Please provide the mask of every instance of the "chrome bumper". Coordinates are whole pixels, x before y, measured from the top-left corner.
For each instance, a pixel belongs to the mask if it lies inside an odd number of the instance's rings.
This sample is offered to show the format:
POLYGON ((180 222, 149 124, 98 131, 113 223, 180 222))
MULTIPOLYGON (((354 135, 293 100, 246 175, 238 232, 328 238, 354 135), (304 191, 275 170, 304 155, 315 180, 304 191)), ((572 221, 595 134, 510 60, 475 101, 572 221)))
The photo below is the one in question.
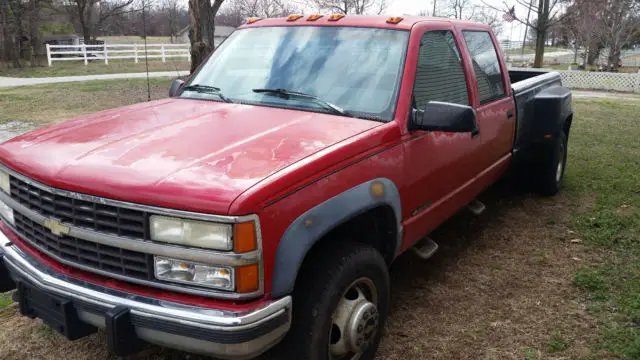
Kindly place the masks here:
POLYGON ((73 303, 80 321, 98 328, 105 328, 107 313, 116 308, 126 307, 130 315, 131 323, 138 338, 147 342, 191 352, 229 359, 242 359, 255 357, 266 351, 282 339, 289 329, 291 320, 292 298, 288 296, 270 303, 258 309, 248 312, 232 312, 187 305, 131 294, 72 278, 57 272, 37 262, 19 249, 0 230, 0 256, 11 276, 18 283, 26 283, 42 292, 69 300, 73 303))

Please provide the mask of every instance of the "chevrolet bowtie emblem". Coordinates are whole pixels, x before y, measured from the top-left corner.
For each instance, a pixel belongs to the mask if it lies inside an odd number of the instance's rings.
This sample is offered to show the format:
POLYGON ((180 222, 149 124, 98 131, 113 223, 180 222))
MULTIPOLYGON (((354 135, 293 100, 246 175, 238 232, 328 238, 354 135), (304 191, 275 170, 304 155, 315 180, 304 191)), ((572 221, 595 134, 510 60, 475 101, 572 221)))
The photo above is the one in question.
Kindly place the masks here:
POLYGON ((68 226, 63 225, 60 221, 53 219, 48 219, 44 222, 44 226, 49 229, 52 233, 59 236, 64 235, 68 235, 70 230, 68 226))

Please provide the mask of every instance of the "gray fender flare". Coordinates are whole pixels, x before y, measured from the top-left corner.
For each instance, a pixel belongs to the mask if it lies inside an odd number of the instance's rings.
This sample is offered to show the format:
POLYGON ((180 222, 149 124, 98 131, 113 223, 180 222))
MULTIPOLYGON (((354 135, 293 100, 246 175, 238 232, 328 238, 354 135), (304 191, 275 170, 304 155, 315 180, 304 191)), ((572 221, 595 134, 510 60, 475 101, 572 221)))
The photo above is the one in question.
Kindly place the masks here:
POLYGON ((393 209, 397 223, 396 256, 400 246, 402 235, 402 220, 400 196, 397 188, 391 180, 384 178, 379 178, 358 185, 335 196, 310 209, 294 220, 287 229, 278 243, 274 265, 271 295, 276 298, 292 293, 299 270, 307 253, 317 241, 330 231, 346 221, 366 211, 382 205, 388 205, 393 209), (384 191, 383 195, 377 196, 372 193, 373 184, 382 184, 384 191))

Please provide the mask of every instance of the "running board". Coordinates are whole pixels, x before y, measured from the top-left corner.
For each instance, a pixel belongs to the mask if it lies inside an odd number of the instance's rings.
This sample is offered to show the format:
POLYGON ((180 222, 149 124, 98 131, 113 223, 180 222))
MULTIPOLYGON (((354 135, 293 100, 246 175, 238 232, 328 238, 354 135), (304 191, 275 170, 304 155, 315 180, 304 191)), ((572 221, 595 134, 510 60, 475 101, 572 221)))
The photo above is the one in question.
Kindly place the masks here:
POLYGON ((483 203, 478 200, 472 200, 467 206, 467 207, 474 215, 478 216, 483 213, 486 209, 486 207, 483 203))
POLYGON ((425 260, 433 256, 439 248, 438 244, 429 237, 426 237, 411 248, 414 253, 419 257, 425 260))

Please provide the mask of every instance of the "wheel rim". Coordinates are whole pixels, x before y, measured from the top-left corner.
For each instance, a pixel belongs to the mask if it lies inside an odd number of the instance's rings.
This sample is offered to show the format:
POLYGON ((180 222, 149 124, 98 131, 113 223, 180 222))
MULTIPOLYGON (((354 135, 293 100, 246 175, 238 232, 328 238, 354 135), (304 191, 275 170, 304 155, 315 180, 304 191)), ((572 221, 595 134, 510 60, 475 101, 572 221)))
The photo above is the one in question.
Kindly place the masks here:
POLYGON ((379 327, 378 297, 374 282, 367 278, 361 278, 354 281, 342 295, 332 316, 332 324, 329 336, 329 349, 330 359, 358 360, 375 338, 379 327))
POLYGON ((564 144, 560 144, 559 155, 559 159, 556 172, 556 182, 560 182, 562 178, 564 166, 564 144))

